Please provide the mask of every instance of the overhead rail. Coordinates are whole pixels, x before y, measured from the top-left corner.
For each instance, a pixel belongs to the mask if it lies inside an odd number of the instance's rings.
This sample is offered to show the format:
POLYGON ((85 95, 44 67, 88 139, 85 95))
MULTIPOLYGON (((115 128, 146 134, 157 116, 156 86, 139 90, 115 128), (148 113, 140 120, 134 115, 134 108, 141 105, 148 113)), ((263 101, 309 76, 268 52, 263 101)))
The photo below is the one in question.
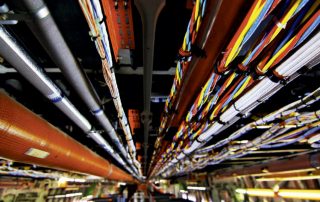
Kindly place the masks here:
MULTIPOLYGON (((116 109, 118 114, 119 121, 125 135, 125 138, 127 142, 129 153, 129 163, 133 163, 140 176, 142 175, 141 170, 141 166, 139 162, 136 158, 136 150, 127 117, 124 111, 121 100, 119 91, 116 80, 113 63, 112 59, 108 34, 104 20, 103 11, 99 1, 79 0, 79 3, 89 26, 90 30, 90 34, 96 46, 96 48, 101 58, 102 64, 103 75, 111 94, 116 109)), ((124 151, 122 155, 125 155, 124 151)))
MULTIPOLYGON (((188 113, 185 120, 181 124, 171 143, 163 153, 156 169, 158 174, 167 168, 183 158, 185 154, 189 154, 209 140, 212 135, 234 118, 238 113, 242 114, 243 110, 249 111, 256 106, 254 98, 257 100, 271 93, 272 88, 278 87, 279 83, 284 83, 286 79, 295 74, 302 66, 306 65, 317 57, 319 53, 316 44, 310 44, 310 41, 316 42, 317 34, 308 42, 309 47, 304 45, 300 48, 315 31, 319 23, 319 10, 317 10, 320 2, 308 1, 255 1, 237 32, 229 44, 221 60, 216 63, 213 68, 213 72, 188 113), (280 23, 286 23, 286 29, 279 29, 278 24, 272 20, 276 16, 280 23), (286 56, 292 54, 291 52, 299 47, 295 54, 283 62, 286 56), (250 60, 253 51, 259 53, 250 60), (265 58, 266 54, 270 52, 270 57, 265 58), (257 26, 265 26, 258 29, 257 26), (258 51, 257 47, 262 47, 258 51), (258 89, 261 91, 257 91, 251 92, 258 89), (307 56, 306 53, 312 54, 307 56), (296 55, 299 51, 300 55, 296 55), (290 65, 290 69, 286 65, 290 65)), ((276 92, 273 88, 272 94, 276 92)))
POLYGON ((16 68, 17 71, 22 75, 36 88, 51 102, 57 107, 68 117, 85 133, 90 137, 99 145, 104 149, 129 172, 135 175, 129 166, 118 154, 101 135, 100 133, 96 131, 91 124, 65 96, 62 92, 50 78, 46 76, 46 75, 42 68, 37 65, 36 63, 28 54, 16 41, 11 35, 4 27, 0 25, 0 53, 5 59, 7 61, 16 68))
POLYGON ((104 177, 110 180, 135 182, 134 178, 128 174, 101 157, 94 153, 86 147, 73 139, 43 119, 12 99, 2 92, 0 92, 0 152, 2 157, 15 161, 33 164, 51 168, 58 169, 104 177))

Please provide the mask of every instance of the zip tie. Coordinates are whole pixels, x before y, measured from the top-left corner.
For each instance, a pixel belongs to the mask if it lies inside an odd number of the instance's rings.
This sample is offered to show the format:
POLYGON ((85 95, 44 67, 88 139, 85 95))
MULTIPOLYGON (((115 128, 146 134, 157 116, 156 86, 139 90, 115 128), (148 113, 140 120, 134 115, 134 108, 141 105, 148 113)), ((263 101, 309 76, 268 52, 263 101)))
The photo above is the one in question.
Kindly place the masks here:
POLYGON ((98 37, 99 39, 100 35, 95 35, 97 36, 91 36, 91 39, 92 41, 96 41, 98 37))
POLYGON ((304 98, 301 98, 300 101, 303 105, 304 106, 310 106, 305 102, 304 98))
POLYGON ((232 105, 237 112, 241 112, 241 110, 237 109, 236 104, 235 106, 235 101, 232 105))
POLYGON ((320 120, 320 115, 317 114, 317 111, 314 112, 316 117, 320 120))
POLYGON ((282 29, 285 29, 287 24, 288 23, 284 23, 284 24, 279 21, 276 23, 277 27, 278 27, 282 29))
POLYGON ((103 22, 106 20, 106 16, 104 14, 103 17, 99 22, 99 24, 105 23, 103 22))

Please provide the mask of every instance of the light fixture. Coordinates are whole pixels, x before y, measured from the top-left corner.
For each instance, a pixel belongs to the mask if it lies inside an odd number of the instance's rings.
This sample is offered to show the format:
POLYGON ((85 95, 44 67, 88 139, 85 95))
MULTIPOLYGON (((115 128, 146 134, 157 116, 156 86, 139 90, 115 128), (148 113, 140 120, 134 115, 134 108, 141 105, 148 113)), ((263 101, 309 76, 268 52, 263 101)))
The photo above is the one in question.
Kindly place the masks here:
POLYGON ((289 189, 280 189, 276 192, 273 191, 275 190, 267 189, 253 189, 248 188, 250 189, 236 189, 236 192, 242 194, 246 194, 250 196, 270 197, 278 197, 291 199, 295 199, 314 200, 320 200, 320 191, 318 190, 309 190, 289 189))
POLYGON ((315 175, 313 176, 300 176, 284 177, 272 177, 258 178, 257 181, 292 181, 303 180, 307 180, 320 179, 320 175, 315 175))
POLYGON ((187 189, 190 190, 195 190, 204 191, 208 188, 205 187, 193 186, 187 186, 187 189))

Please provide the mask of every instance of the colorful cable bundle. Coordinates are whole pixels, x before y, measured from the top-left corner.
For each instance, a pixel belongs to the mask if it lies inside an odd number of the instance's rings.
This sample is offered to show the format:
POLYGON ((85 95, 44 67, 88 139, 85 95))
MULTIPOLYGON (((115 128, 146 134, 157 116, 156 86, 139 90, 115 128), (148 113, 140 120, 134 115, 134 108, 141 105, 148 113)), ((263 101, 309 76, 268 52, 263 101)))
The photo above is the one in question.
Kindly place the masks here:
POLYGON ((95 0, 79 0, 79 3, 90 29, 90 34, 95 44, 102 61, 103 71, 103 75, 110 91, 111 96, 113 97, 113 101, 118 114, 119 122, 124 132, 129 150, 130 154, 128 161, 132 161, 136 168, 141 175, 141 167, 140 163, 136 159, 136 149, 133 141, 131 132, 126 115, 123 108, 114 72, 112 68, 113 67, 113 63, 110 49, 110 45, 108 37, 107 30, 103 18, 102 9, 99 1, 95 0))
MULTIPOLYGON (((188 149, 201 133, 205 131, 207 127, 203 127, 193 123, 200 122, 207 126, 219 121, 219 114, 225 111, 233 102, 250 88, 255 85, 256 74, 263 76, 274 67, 287 55, 311 34, 319 24, 319 2, 303 0, 293 1, 285 0, 287 1, 256 0, 241 25, 229 44, 222 59, 217 64, 213 73, 201 91, 188 113, 185 120, 174 137, 174 142, 164 156, 167 162, 173 162, 172 154, 177 155, 177 150, 181 150, 188 149), (192 126, 192 135, 180 132, 191 126, 192 126), (237 64, 238 58, 244 58, 241 63, 237 64), (217 76, 221 76, 213 83, 212 79, 217 76), (253 68, 256 72, 251 72, 253 68), (279 21, 274 19, 280 19, 279 21)), ((271 72, 272 76, 282 79, 276 72, 271 72)), ((165 163, 161 166, 157 165, 157 170, 161 167, 167 167, 165 163)))

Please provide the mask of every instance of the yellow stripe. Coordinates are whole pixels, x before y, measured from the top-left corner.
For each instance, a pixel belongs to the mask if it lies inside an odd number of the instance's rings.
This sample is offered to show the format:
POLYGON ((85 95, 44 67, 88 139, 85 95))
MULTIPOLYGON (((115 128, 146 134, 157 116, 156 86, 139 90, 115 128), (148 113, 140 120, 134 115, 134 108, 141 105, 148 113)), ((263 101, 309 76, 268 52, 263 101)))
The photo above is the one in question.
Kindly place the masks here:
MULTIPOLYGON (((296 0, 292 6, 289 11, 285 16, 283 20, 282 19, 281 24, 286 24, 290 19, 298 7, 302 0, 296 0)), ((278 35, 282 28, 281 27, 277 27, 276 31, 274 33, 271 38, 270 42, 278 35)))
POLYGON ((265 1, 262 5, 261 3, 262 1, 260 0, 259 1, 255 7, 245 27, 242 31, 232 49, 230 53, 227 58, 225 66, 228 66, 231 61, 236 57, 239 52, 239 50, 238 49, 241 43, 242 42, 245 35, 248 31, 249 29, 257 18, 263 7, 266 2, 265 1))
POLYGON ((199 14, 200 0, 197 0, 195 6, 195 10, 194 21, 198 20, 197 19, 197 17, 199 14))
POLYGON ((314 12, 320 4, 320 1, 316 1, 309 10, 303 19, 301 23, 303 23, 309 18, 312 13, 314 13, 314 12))
POLYGON ((249 83, 252 77, 250 76, 249 76, 241 87, 236 93, 233 98, 234 99, 242 93, 249 83))
POLYGON ((182 48, 185 52, 186 48, 186 45, 187 33, 186 33, 184 37, 183 44, 182 43, 182 48))
POLYGON ((227 84, 225 88, 227 88, 231 83, 234 79, 236 75, 236 73, 232 73, 232 74, 229 79, 228 78, 227 84))
POLYGON ((294 40, 296 36, 294 37, 289 41, 274 55, 262 69, 263 72, 267 71, 273 63, 279 56, 279 55, 283 53, 293 41, 294 40))
POLYGON ((211 121, 214 117, 216 111, 217 111, 221 104, 218 104, 215 108, 210 117, 210 119, 211 121))

